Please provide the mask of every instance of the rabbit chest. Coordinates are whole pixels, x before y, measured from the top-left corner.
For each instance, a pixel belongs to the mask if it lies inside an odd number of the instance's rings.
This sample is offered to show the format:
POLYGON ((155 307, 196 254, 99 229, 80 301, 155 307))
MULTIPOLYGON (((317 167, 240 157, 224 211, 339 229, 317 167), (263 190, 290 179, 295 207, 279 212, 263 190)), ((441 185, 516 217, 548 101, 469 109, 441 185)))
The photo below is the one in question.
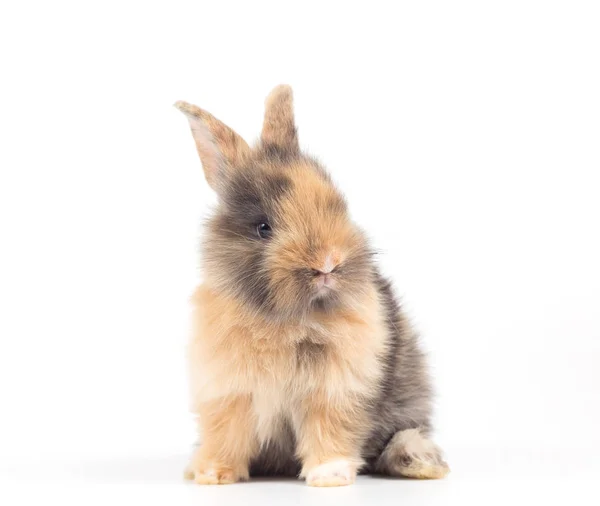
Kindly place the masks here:
POLYGON ((202 294, 195 319, 195 327, 189 351, 192 403, 201 403, 212 399, 234 395, 251 395, 259 426, 270 426, 283 416, 292 416, 306 398, 316 395, 335 400, 354 394, 368 396, 374 392, 383 372, 383 359, 387 346, 385 321, 377 306, 363 310, 361 314, 349 312, 332 315, 319 315, 300 325, 276 325, 243 318, 239 309, 228 307, 222 300, 202 294))

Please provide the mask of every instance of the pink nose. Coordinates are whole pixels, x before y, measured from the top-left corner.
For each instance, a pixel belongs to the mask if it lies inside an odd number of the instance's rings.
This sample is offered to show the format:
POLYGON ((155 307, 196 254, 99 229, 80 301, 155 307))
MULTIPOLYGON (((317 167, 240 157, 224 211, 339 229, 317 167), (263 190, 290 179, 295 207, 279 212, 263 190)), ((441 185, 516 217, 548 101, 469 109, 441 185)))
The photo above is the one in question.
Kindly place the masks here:
POLYGON ((313 274, 317 279, 317 284, 319 288, 324 287, 322 286, 328 287, 332 287, 334 283, 333 277, 331 271, 325 272, 315 269, 312 270, 313 274))
POLYGON ((322 265, 317 268, 312 269, 313 276, 316 278, 318 288, 320 289, 324 287, 331 288, 335 287, 335 280, 333 274, 339 262, 339 255, 330 253, 325 258, 322 265))

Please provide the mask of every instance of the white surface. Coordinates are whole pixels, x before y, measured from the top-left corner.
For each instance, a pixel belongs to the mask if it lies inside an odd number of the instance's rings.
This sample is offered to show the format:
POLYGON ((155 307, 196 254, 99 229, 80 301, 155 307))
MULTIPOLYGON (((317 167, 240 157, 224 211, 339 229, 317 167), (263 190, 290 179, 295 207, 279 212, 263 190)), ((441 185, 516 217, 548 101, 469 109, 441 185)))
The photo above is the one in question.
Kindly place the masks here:
POLYGON ((14 463, 4 476, 9 478, 5 484, 0 482, 2 493, 15 505, 57 501, 61 504, 187 504, 216 505, 241 503, 249 506, 268 504, 328 505, 335 504, 359 505, 372 504, 436 505, 459 504, 487 505, 524 504, 597 504, 600 495, 596 489, 600 468, 589 453, 577 454, 577 462, 572 462, 573 455, 521 449, 462 450, 453 455, 454 469, 447 479, 428 481, 361 476, 353 486, 333 488, 311 488, 294 479, 261 479, 234 485, 210 486, 193 485, 182 481, 179 471, 188 457, 174 455, 100 459, 57 460, 14 463))
POLYGON ((385 499, 406 503, 574 502, 591 504, 599 454, 600 272, 600 15, 597 1, 521 1, 320 3, 304 2, 149 2, 11 2, 0 7, 1 86, 0 101, 0 472, 2 504, 33 504, 54 496, 68 503, 142 500, 162 504, 226 502, 235 498, 264 503, 284 496, 297 503, 337 497, 350 504, 385 499), (183 485, 179 478, 194 432, 187 408, 183 353, 187 329, 187 298, 196 283, 198 222, 215 200, 204 180, 186 121, 171 105, 178 98, 199 104, 252 140, 260 131, 264 96, 281 81, 294 85, 301 144, 321 157, 348 196, 354 216, 371 234, 385 272, 392 276, 425 340, 437 386, 437 441, 447 450, 452 476, 440 483, 360 479, 356 487, 337 491, 312 491, 294 482, 264 482, 210 490, 183 485))

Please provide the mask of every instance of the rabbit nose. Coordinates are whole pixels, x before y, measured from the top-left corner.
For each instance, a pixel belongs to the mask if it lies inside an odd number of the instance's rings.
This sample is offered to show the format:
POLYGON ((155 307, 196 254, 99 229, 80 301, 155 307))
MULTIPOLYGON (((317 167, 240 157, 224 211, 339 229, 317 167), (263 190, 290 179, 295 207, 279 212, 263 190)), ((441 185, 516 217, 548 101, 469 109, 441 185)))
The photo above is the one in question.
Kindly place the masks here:
POLYGON ((311 270, 317 281, 318 288, 327 287, 331 287, 335 284, 334 282, 333 275, 330 273, 332 272, 326 273, 316 269, 311 270))
POLYGON ((333 273, 338 264, 335 255, 329 254, 325 259, 322 265, 318 268, 313 268, 312 271, 313 274, 317 279, 319 287, 325 286, 326 287, 330 287, 334 285, 333 273))

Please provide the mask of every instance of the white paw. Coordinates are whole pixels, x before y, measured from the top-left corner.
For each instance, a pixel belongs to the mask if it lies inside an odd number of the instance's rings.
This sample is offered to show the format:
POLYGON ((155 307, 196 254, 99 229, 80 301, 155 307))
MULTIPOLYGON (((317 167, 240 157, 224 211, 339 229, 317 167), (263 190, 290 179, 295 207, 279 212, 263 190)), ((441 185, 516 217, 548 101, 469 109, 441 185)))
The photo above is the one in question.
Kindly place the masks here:
POLYGON ((335 460, 316 466, 309 471, 306 477, 306 481, 309 486, 322 487, 326 487, 343 486, 351 484, 355 481, 356 473, 356 466, 346 460, 335 460))

